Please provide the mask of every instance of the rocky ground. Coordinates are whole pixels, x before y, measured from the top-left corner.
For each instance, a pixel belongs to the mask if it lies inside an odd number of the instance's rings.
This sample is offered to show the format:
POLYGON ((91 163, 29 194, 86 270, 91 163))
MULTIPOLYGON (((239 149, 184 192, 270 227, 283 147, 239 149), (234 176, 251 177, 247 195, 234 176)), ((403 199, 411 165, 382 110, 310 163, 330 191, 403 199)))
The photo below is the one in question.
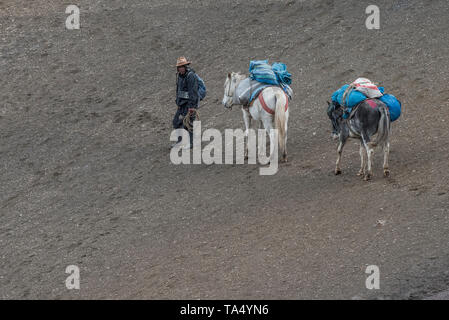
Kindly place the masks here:
POLYGON ((351 0, 281 1, 180 1, 168 0, 96 1, 78 0, 81 11, 81 30, 65 30, 67 2, 55 0, 0 0, 0 298, 95 299, 181 299, 424 299, 449 288, 449 162, 449 118, 448 57, 449 3, 445 0, 377 0, 381 13, 381 30, 365 29, 365 8, 372 2, 351 0), (231 71, 247 71, 249 59, 266 59, 285 62, 293 76, 294 99, 290 104, 289 141, 289 161, 275 176, 260 176, 256 165, 172 165, 169 156, 171 121, 174 111, 175 60, 180 55, 187 55, 208 86, 208 95, 200 112, 204 128, 244 128, 240 110, 226 111, 221 104, 225 75, 231 71), (383 179, 381 151, 375 155, 375 179, 366 183, 356 176, 359 167, 358 144, 351 142, 345 149, 341 176, 334 176, 335 142, 330 139, 330 124, 325 111, 331 92, 360 76, 368 77, 401 99, 404 113, 394 125, 391 146, 391 178, 383 179), (81 289, 69 291, 64 285, 67 265, 79 265, 81 272, 81 289), (378 265, 381 273, 380 290, 366 290, 367 265, 378 265))

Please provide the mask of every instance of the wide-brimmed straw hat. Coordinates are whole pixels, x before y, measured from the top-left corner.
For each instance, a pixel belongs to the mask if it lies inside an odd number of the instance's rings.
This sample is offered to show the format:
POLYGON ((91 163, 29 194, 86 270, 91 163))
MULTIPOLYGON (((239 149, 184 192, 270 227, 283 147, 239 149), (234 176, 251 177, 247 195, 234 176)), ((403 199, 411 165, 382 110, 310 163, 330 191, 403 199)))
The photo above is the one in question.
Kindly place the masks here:
POLYGON ((176 68, 177 67, 183 66, 185 65, 189 65, 191 62, 186 59, 186 58, 182 56, 183 57, 179 57, 177 60, 176 68))

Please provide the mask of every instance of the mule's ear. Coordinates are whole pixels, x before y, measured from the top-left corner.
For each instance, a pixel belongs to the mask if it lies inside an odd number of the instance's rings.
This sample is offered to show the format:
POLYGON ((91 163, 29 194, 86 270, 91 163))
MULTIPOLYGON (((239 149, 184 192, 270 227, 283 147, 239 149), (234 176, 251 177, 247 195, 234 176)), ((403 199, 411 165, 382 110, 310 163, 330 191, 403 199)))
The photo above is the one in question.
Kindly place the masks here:
POLYGON ((231 77, 231 73, 228 73, 227 77, 230 79, 231 77))
POLYGON ((329 107, 331 103, 328 101, 327 102, 327 103, 329 107))

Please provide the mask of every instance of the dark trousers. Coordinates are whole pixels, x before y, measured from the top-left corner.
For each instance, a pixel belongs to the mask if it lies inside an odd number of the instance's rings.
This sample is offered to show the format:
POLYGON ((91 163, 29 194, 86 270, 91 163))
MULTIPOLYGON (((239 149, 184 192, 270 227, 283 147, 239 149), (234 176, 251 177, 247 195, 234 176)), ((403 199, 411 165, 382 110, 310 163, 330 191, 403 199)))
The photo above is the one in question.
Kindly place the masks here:
MULTIPOLYGON (((175 129, 179 129, 183 128, 189 132, 190 140, 190 144, 193 145, 193 132, 190 131, 185 127, 183 122, 185 117, 188 116, 188 108, 184 106, 180 106, 182 107, 178 107, 178 109, 173 119, 173 128, 175 129)), ((190 126, 193 127, 193 122, 195 119, 195 114, 191 115, 190 116, 190 126)), ((178 142, 179 142, 183 139, 180 137, 178 137, 178 142)))

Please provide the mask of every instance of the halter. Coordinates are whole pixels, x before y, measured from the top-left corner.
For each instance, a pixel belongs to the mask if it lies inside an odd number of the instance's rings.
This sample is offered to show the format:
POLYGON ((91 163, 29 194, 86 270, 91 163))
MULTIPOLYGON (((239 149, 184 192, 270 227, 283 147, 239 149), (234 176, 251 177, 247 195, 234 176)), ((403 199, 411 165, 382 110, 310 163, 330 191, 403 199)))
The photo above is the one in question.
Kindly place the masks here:
POLYGON ((233 95, 229 95, 231 89, 232 83, 232 78, 233 77, 229 78, 229 84, 227 89, 227 93, 225 94, 227 98, 231 99, 231 103, 232 102, 230 107, 227 108, 232 109, 233 101, 233 95))
POLYGON ((227 97, 232 99, 233 97, 233 95, 229 95, 231 89, 232 83, 232 78, 233 77, 229 78, 229 83, 227 93, 226 95, 227 97))

